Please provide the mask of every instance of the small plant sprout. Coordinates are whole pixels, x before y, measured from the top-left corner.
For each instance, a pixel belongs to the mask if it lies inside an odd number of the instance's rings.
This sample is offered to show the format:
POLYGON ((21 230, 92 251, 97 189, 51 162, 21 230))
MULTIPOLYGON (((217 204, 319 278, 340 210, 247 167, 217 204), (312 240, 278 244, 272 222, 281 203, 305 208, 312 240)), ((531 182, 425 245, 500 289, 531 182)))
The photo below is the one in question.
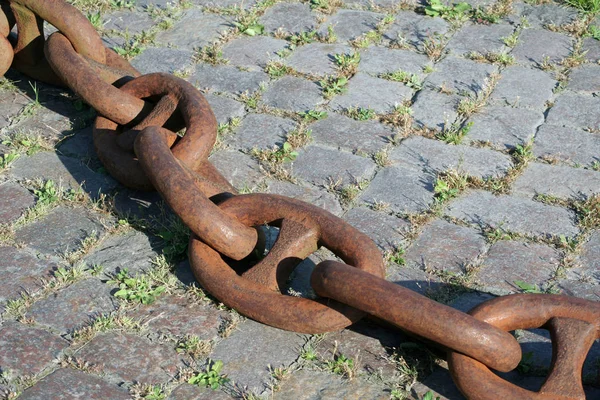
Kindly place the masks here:
POLYGON ((539 287, 538 285, 528 283, 520 280, 517 280, 513 282, 517 287, 521 289, 524 293, 533 293, 537 294, 544 293, 539 287))
POLYGON ((323 79, 319 82, 323 92, 323 94, 326 99, 330 99, 334 96, 344 93, 347 89, 348 82, 348 78, 341 76, 339 77, 331 76, 323 79))
POLYGON ((377 116, 375 110, 368 108, 356 107, 358 108, 351 108, 347 110, 347 113, 349 117, 359 121, 365 121, 373 119, 377 116))
POLYGON ((328 114, 326 111, 310 110, 305 112, 299 113, 299 116, 306 121, 314 121, 321 120, 327 118, 328 114))
POLYGON ((434 395, 434 392, 430 391, 429 391, 423 396, 422 400, 440 400, 440 397, 434 395))
POLYGON ((334 355, 334 359, 327 361, 327 368, 332 372, 343 376, 351 380, 354 376, 356 367, 354 359, 349 358, 342 354, 334 355))
POLYGON ((113 296, 132 302, 139 302, 143 304, 150 304, 154 302, 158 296, 166 290, 165 286, 157 286, 152 283, 149 278, 143 275, 134 277, 130 277, 127 269, 122 269, 116 276, 114 280, 110 280, 109 283, 119 283, 119 289, 113 296))
POLYGON ((351 76, 355 74, 357 70, 359 63, 361 59, 360 53, 356 52, 349 54, 350 53, 335 54, 334 57, 335 62, 339 69, 341 73, 347 76, 351 76))
POLYGON ((229 381, 226 375, 220 373, 223 367, 223 362, 219 360, 214 362, 209 359, 209 363, 206 368, 204 372, 198 373, 188 380, 189 384, 207 387, 209 387, 213 390, 216 390, 229 381))
POLYGON ((452 21, 461 21, 467 19, 467 14, 471 9, 471 5, 465 2, 461 2, 450 6, 445 5, 441 0, 429 0, 428 4, 425 8, 426 15, 434 17, 440 17, 452 21))
POLYGON ((449 144, 460 144, 471 128, 473 123, 471 121, 463 126, 459 124, 452 124, 449 126, 446 125, 442 131, 436 134, 437 138, 449 144))

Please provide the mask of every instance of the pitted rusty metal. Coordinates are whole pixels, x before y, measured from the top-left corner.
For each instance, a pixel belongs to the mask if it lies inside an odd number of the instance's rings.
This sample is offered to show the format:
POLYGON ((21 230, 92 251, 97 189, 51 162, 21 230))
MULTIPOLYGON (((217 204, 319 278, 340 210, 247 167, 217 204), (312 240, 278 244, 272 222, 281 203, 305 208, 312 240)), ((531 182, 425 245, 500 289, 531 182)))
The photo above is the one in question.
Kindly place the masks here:
POLYGON ((369 313, 408 331, 453 350, 449 357, 453 378, 468 399, 584 399, 580 371, 587 351, 600 335, 600 304, 562 296, 540 295, 518 295, 495 299, 476 308, 468 315, 434 302, 416 293, 384 280, 384 265, 378 248, 368 237, 341 219, 313 205, 281 196, 260 194, 240 195, 208 160, 217 132, 216 119, 204 97, 188 82, 167 74, 140 75, 127 61, 103 46, 99 36, 85 17, 63 0, 0 0, 0 73, 11 64, 21 72, 49 83, 66 84, 99 112, 94 128, 94 143, 104 167, 120 182, 135 189, 157 190, 193 233, 189 245, 190 263, 194 274, 203 287, 224 303, 249 317, 276 327, 307 333, 319 333, 342 329, 369 313), (554 358, 550 374, 540 392, 529 392, 505 382, 487 368, 508 372, 520 361, 520 346, 507 330, 537 327, 549 329, 553 337, 554 358), (325 261, 316 267, 310 280, 319 297, 315 300, 284 295, 286 281, 298 264, 321 246, 328 248, 345 262, 325 261), (264 239, 261 234, 264 223, 281 229, 273 247, 263 259, 255 261, 264 239), (60 29, 45 41, 43 31, 44 20, 60 29), (7 38, 14 24, 18 26, 16 42, 11 44, 7 38), (175 134, 184 128, 185 136, 175 134))
POLYGON ((278 239, 267 256, 256 265, 240 275, 230 267, 220 254, 195 237, 191 237, 189 251, 190 263, 195 276, 204 288, 225 304, 254 319, 275 327, 306 333, 320 333, 342 329, 362 318, 365 313, 349 306, 327 298, 313 300, 281 294, 285 281, 296 266, 320 246, 325 247, 354 267, 380 278, 384 277, 384 268, 381 255, 376 245, 366 236, 341 219, 315 206, 296 200, 276 195, 250 194, 229 198, 219 204, 221 210, 248 226, 272 225, 281 227, 278 239))
POLYGON ((529 391, 508 382, 492 372, 483 364, 463 354, 450 353, 448 360, 453 379, 463 394, 470 399, 486 400, 507 399, 538 400, 552 400, 585 399, 582 381, 582 367, 588 352, 595 340, 600 339, 600 303, 561 295, 519 294, 494 299, 480 305, 469 312, 475 318, 504 330, 543 328, 550 331, 553 347, 553 357, 549 375, 539 392, 529 391))
POLYGON ((4 75, 11 65, 14 57, 14 51, 12 46, 8 39, 11 30, 15 23, 14 17, 8 3, 4 2, 0 2, 0 76, 4 75))
POLYGON ((135 126, 125 129, 108 118, 99 115, 94 125, 94 143, 100 159, 111 174, 126 186, 142 190, 153 190, 153 185, 141 167, 132 149, 133 141, 138 132, 148 126, 174 125, 174 130, 186 129, 185 135, 179 139, 173 132, 161 131, 169 135, 167 139, 173 155, 193 171, 200 171, 216 140, 217 128, 216 120, 207 102, 197 89, 184 80, 171 75, 158 73, 137 78, 124 84, 120 90, 138 99, 156 97, 161 98, 146 117, 135 126))
MULTIPOLYGON (((164 128, 149 127, 141 131, 135 142, 135 150, 139 157, 139 161, 153 185, 169 205, 188 227, 205 242, 213 248, 231 258, 239 260, 250 254, 257 244, 258 235, 256 230, 243 224, 235 218, 231 217, 219 209, 204 193, 210 194, 216 192, 223 193, 217 188, 208 188, 212 183, 206 180, 204 185, 200 179, 195 180, 186 163, 177 159, 174 153, 169 147, 164 128)), ((203 166, 208 167, 209 163, 205 162, 203 166)))
POLYGON ((110 49, 104 49, 105 62, 101 63, 96 60, 88 58, 76 51, 68 38, 58 31, 49 37, 45 49, 48 62, 61 80, 103 116, 119 124, 130 124, 151 111, 153 107, 141 99, 119 89, 113 84, 122 85, 141 74, 110 49))
POLYGON ((86 17, 74 7, 62 0, 8 0, 16 20, 18 36, 14 50, 14 55, 13 67, 26 75, 44 82, 56 85, 62 85, 63 83, 50 67, 44 53, 45 39, 42 22, 46 21, 54 26, 68 38, 78 53, 101 64, 106 64, 105 48, 99 35, 86 17))
POLYGON ((404 330, 440 344, 445 347, 468 355, 497 370, 505 372, 514 369, 521 359, 521 350, 518 343, 512 335, 491 325, 480 321, 464 313, 429 299, 413 291, 334 261, 324 261, 315 268, 311 278, 311 285, 317 294, 329 297, 362 310, 391 323, 404 330))

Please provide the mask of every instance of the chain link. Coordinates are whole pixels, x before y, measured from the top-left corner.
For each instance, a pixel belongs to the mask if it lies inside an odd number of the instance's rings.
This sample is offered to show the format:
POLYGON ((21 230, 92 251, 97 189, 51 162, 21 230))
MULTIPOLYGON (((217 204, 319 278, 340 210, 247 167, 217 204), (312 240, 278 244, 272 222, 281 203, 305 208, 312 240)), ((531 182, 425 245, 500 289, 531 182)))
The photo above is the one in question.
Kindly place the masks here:
POLYGON ((94 125, 94 145, 105 168, 123 185, 136 189, 158 191, 173 210, 192 231, 189 246, 189 258, 194 275, 203 287, 225 304, 254 319, 280 328, 307 333, 318 333, 342 329, 368 314, 381 318, 413 334, 430 340, 449 350, 449 363, 453 378, 468 399, 585 399, 581 378, 582 365, 593 342, 600 337, 600 305, 596 302, 553 295, 514 295, 487 301, 466 315, 385 280, 383 260, 376 245, 366 236, 341 219, 315 206, 282 196, 261 194, 240 195, 207 159, 217 136, 216 119, 204 97, 188 82, 167 74, 140 75, 128 62, 106 47, 89 21, 72 6, 61 0, 0 0, 0 74, 4 74, 10 65, 25 74, 48 83, 68 86, 99 112, 94 125), (522 357, 519 343, 506 331, 540 327, 549 329, 553 339, 554 355, 549 377, 540 392, 530 392, 507 383, 487 368, 508 371, 516 367, 522 357), (316 267, 311 277, 311 285, 320 298, 311 299, 282 295, 282 288, 296 266, 321 246, 329 249, 345 262, 325 261, 316 267), (261 228, 265 224, 281 228, 273 249, 263 258, 264 238, 261 228), (44 20, 60 30, 46 40, 43 34, 44 20), (17 28, 17 38, 7 39, 15 23, 17 28), (175 133, 185 128, 182 138, 175 133))

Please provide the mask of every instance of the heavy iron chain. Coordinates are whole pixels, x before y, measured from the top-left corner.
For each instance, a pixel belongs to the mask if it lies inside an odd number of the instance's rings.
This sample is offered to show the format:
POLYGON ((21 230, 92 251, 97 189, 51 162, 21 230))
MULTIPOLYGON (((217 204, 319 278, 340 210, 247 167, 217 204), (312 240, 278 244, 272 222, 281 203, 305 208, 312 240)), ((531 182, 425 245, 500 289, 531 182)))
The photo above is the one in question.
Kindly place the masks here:
POLYGON ((29 76, 51 84, 69 87, 99 112, 93 130, 94 144, 100 159, 108 171, 125 186, 141 190, 157 190, 192 232, 189 245, 190 264, 196 278, 204 288, 226 305, 253 319, 279 328, 306 333, 319 333, 343 329, 368 314, 381 318, 410 333, 437 343, 447 350, 452 377, 463 394, 470 399, 492 400, 499 399, 585 399, 581 376, 583 363, 594 341, 600 338, 600 303, 558 295, 521 294, 501 297, 485 302, 466 314, 436 302, 384 279, 384 264, 379 250, 369 238, 338 217, 307 203, 277 195, 260 194, 240 195, 208 160, 217 132, 216 119, 204 97, 188 82, 167 74, 140 75, 128 62, 103 45, 95 29, 79 11, 62 0, 0 0, 0 76, 11 67, 29 76), (506 372, 515 368, 521 360, 521 347, 508 330, 544 328, 550 331, 553 342, 553 358, 549 375, 539 392, 532 392, 508 383, 489 369, 506 372), (329 249, 345 262, 325 261, 317 265, 311 277, 311 284, 320 299, 314 300, 283 295, 280 291, 293 269, 320 246, 329 249), (265 248, 260 226, 265 224, 281 228, 278 238, 265 258, 256 263, 253 252, 265 248), (46 38, 43 33, 44 20, 60 30, 46 38), (173 132, 187 129, 181 139, 173 132))

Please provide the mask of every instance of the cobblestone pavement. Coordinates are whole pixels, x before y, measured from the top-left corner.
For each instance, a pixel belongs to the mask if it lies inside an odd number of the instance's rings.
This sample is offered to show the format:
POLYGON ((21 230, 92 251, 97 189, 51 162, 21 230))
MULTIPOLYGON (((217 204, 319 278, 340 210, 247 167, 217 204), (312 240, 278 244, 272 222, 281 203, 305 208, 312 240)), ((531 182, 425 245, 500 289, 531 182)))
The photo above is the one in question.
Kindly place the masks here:
MULTIPOLYGON (((425 15, 422 5, 386 0, 239 1, 73 0, 99 27, 107 44, 127 56, 142 73, 161 71, 184 77, 204 92, 220 122, 219 141, 210 159, 240 191, 278 193, 319 205, 366 232, 387 256, 387 279, 464 311, 496 295, 524 292, 560 293, 600 301, 600 154, 600 19, 553 1, 470 0, 471 10, 461 12, 449 5, 435 17, 425 15)), ((417 343, 411 338, 366 321, 343 331, 314 336, 285 332, 248 320, 221 305, 195 285, 185 255, 188 232, 154 194, 129 191, 106 174, 93 149, 90 129, 95 113, 71 93, 38 83, 10 71, 0 85, 0 220, 0 398, 45 399, 166 399, 380 399, 421 398, 431 391, 441 398, 461 399, 448 374, 443 354, 417 343), (229 381, 217 382, 217 391, 188 383, 220 360, 229 381)), ((552 356, 546 330, 516 331, 524 352, 523 363, 506 378, 528 388, 539 388, 552 356)), ((583 371, 589 398, 600 398, 600 343, 594 344, 583 371)), ((316 262, 331 256, 321 249, 294 272, 289 289, 310 297, 309 275, 316 262)))

